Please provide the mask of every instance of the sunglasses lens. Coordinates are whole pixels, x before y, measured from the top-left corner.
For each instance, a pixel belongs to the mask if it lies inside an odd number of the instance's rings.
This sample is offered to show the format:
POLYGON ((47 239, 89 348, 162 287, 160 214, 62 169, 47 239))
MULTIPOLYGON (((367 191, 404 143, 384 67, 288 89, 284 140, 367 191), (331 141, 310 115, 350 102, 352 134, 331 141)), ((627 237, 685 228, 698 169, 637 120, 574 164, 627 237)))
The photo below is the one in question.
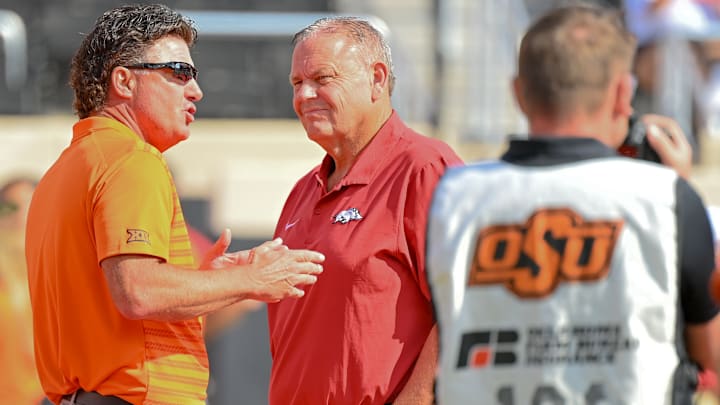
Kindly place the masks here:
POLYGON ((185 67, 181 67, 180 69, 176 70, 176 75, 184 81, 186 82, 191 80, 192 78, 192 74, 189 68, 185 67))
POLYGON ((141 63, 136 65, 128 66, 128 68, 145 69, 172 69, 173 75, 178 79, 184 82, 188 82, 192 79, 197 79, 198 70, 190 64, 183 62, 167 62, 165 63, 141 63))
POLYGON ((187 82, 196 77, 196 72, 192 66, 186 63, 178 62, 172 66, 174 75, 179 79, 184 80, 182 81, 187 82))

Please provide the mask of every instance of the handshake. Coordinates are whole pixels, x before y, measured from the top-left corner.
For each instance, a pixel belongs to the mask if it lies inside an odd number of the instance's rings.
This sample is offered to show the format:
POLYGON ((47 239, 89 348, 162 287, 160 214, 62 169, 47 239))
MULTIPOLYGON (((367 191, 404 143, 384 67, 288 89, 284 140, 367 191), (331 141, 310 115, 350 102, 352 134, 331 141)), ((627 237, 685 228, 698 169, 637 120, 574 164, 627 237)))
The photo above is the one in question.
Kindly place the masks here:
POLYGON ((317 281, 317 277, 323 270, 322 264, 325 258, 321 253, 309 250, 301 250, 289 249, 280 238, 265 242, 257 247, 247 250, 229 253, 227 251, 231 241, 231 233, 229 229, 225 229, 216 242, 205 255, 199 269, 234 272, 241 299, 252 299, 272 303, 291 297, 298 298, 304 296, 305 291, 298 286, 311 285, 317 281))

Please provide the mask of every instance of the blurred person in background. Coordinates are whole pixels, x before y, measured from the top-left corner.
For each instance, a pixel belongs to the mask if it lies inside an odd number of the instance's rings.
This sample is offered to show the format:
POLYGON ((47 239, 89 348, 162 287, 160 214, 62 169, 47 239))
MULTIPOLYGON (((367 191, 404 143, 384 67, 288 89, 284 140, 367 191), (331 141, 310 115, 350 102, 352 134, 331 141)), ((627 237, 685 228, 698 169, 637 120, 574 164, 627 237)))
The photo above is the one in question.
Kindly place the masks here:
POLYGON ((624 14, 628 28, 635 36, 640 45, 659 40, 671 35, 680 35, 686 37, 698 37, 707 32, 713 14, 710 1, 704 2, 697 0, 623 0, 624 14))
POLYGON ((24 238, 28 207, 37 182, 35 179, 29 176, 16 176, 8 179, 0 190, 0 198, 3 204, 1 213, 2 217, 0 220, 0 228, 17 233, 24 238))
POLYGON ((7 371, 0 381, 0 396, 3 402, 24 405, 40 404, 45 396, 37 376, 33 352, 32 317, 24 250, 25 221, 29 203, 37 181, 29 176, 16 176, 8 179, 0 189, 0 322, 4 327, 0 343, 0 362, 7 371))
POLYGON ((405 125, 391 103, 394 78, 390 49, 382 34, 366 21, 348 16, 318 20, 294 35, 290 82, 293 88, 293 107, 309 138, 327 152, 321 163, 298 181, 288 196, 274 233, 292 248, 314 249, 326 254, 325 271, 316 284, 307 288, 304 299, 268 304, 270 343, 272 362, 269 396, 271 405, 311 404, 376 405, 388 404, 431 404, 437 345, 435 322, 425 275, 425 225, 432 189, 446 168, 463 162, 444 142, 420 135, 405 125))
POLYGON ((687 134, 694 151, 694 160, 698 162, 701 136, 714 125, 713 104, 713 72, 714 59, 718 59, 718 41, 713 37, 715 17, 710 2, 704 3, 698 0, 623 0, 625 23, 638 40, 633 69, 637 82, 637 87, 632 103, 638 113, 653 113, 667 115, 675 119, 687 134))
POLYGON ((305 294, 300 286, 314 283, 321 270, 322 254, 305 250, 290 250, 277 238, 248 251, 225 253, 230 243, 230 230, 224 232, 201 263, 198 271, 174 182, 162 152, 189 137, 197 103, 203 96, 190 52, 198 34, 191 21, 162 4, 121 6, 107 11, 98 18, 72 60, 70 83, 75 92, 74 106, 80 120, 74 126, 70 144, 39 181, 28 212, 26 256, 33 315, 36 364, 45 394, 56 404, 205 404, 208 377, 208 360, 203 335, 203 316, 247 298, 272 302, 305 294))
POLYGON ((502 158, 448 170, 437 186, 429 218, 427 267, 437 315, 441 344, 437 388, 438 404, 491 403, 546 403, 693 404, 699 370, 717 370, 720 358, 720 316, 707 288, 714 266, 713 237, 703 201, 685 178, 691 169, 691 149, 682 130, 672 118, 650 115, 642 118, 648 126, 649 143, 666 166, 618 155, 618 149, 627 137, 633 87, 630 70, 636 41, 616 11, 583 5, 554 9, 531 25, 520 44, 517 76, 513 83, 517 103, 529 121, 529 139, 512 139, 502 158))

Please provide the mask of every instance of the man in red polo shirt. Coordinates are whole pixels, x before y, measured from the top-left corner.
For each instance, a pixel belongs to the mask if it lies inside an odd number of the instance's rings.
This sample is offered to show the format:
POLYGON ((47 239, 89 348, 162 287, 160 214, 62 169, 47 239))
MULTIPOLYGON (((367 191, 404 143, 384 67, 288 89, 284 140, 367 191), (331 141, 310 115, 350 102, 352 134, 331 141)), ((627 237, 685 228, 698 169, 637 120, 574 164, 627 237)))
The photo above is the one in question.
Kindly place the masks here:
POLYGON ((433 188, 447 166, 463 164, 461 160, 445 143, 418 134, 404 124, 390 105, 394 79, 389 48, 382 35, 367 22, 356 18, 339 17, 319 20, 295 35, 290 79, 294 90, 293 106, 310 139, 328 152, 322 163, 300 179, 288 197, 275 232, 291 248, 313 249, 325 254, 324 274, 315 285, 306 289, 303 300, 286 301, 268 306, 271 348, 273 359, 270 388, 271 405, 306 404, 431 404, 437 345, 434 318, 425 276, 425 223, 433 188))

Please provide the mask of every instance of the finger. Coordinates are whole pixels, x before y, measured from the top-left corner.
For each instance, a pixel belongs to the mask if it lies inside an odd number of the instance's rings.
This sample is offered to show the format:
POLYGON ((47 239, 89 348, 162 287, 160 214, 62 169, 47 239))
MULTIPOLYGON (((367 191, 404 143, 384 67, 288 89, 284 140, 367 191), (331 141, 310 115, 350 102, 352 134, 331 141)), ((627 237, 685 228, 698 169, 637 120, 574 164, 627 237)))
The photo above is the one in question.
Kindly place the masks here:
POLYGON ((670 139, 673 144, 677 147, 683 150, 691 150, 690 144, 686 135, 678 123, 674 120, 667 117, 663 117, 664 120, 666 120, 661 127, 664 131, 670 135, 670 139))
POLYGON ((302 289, 295 287, 291 287, 288 297, 293 298, 300 298, 304 296, 305 295, 305 291, 302 289))
POLYGON ((298 261, 303 261, 317 263, 321 263, 325 261, 325 257, 322 253, 315 251, 301 249, 303 250, 295 250, 293 253, 298 257, 298 261))
POLYGON ((305 262, 303 263, 299 263, 298 266, 298 273, 309 274, 319 274, 323 273, 324 269, 322 265, 317 263, 309 262, 305 262))
POLYGON ((647 133, 648 142, 653 150, 656 151, 660 158, 661 162, 668 166, 673 167, 677 165, 676 161, 678 157, 676 152, 677 148, 673 141, 655 124, 648 126, 647 133))
POLYGON ((293 276, 291 281, 290 282, 291 284, 295 286, 302 285, 311 285, 316 283, 318 279, 318 277, 314 275, 310 274, 299 274, 294 276, 293 276))
POLYGON ((285 272, 291 276, 289 277, 293 277, 296 275, 318 275, 323 273, 324 269, 322 265, 317 263, 309 262, 296 262, 286 267, 285 272))
POLYGON ((267 247, 269 248, 267 249, 276 250, 289 250, 288 246, 281 243, 283 242, 279 241, 277 243, 267 247))
POLYGON ((687 178, 690 174, 692 167, 692 151, 689 144, 680 140, 680 133, 670 136, 665 133, 663 129, 653 124, 648 127, 648 141, 650 145, 658 154, 662 163, 667 166, 672 168, 682 177, 687 178))
POLYGON ((231 243, 231 231, 229 228, 225 228, 218 238, 214 245, 210 250, 215 257, 223 255, 227 250, 231 243))
POLYGON ((648 141, 653 149, 661 155, 661 157, 668 154, 675 146, 670 137, 661 133, 664 131, 660 127, 655 124, 648 125, 647 131, 648 141))
POLYGON ((662 127, 666 127, 675 125, 676 121, 674 119, 667 116, 656 114, 644 114, 641 119, 646 125, 650 125, 654 124, 662 127))
POLYGON ((201 269, 216 268, 213 264, 218 258, 220 264, 228 261, 223 257, 231 242, 231 230, 226 227, 220 235, 217 240, 213 245, 204 255, 200 267, 201 269))
POLYGON ((277 238, 270 241, 263 242, 262 244, 254 248, 256 252, 257 253, 265 253, 266 251, 275 250, 283 247, 282 240, 281 238, 277 238))
POLYGON ((652 123, 648 128, 648 134, 650 137, 648 140, 653 147, 657 146, 659 148, 675 154, 680 158, 692 159, 692 149, 689 142, 685 136, 681 128, 672 120, 667 126, 659 126, 652 123))
POLYGON ((671 136, 673 143, 677 145, 687 145, 689 148, 689 142, 686 135, 677 122, 677 121, 672 118, 665 116, 654 114, 647 114, 642 117, 643 122, 649 127, 653 125, 657 126, 671 136))

